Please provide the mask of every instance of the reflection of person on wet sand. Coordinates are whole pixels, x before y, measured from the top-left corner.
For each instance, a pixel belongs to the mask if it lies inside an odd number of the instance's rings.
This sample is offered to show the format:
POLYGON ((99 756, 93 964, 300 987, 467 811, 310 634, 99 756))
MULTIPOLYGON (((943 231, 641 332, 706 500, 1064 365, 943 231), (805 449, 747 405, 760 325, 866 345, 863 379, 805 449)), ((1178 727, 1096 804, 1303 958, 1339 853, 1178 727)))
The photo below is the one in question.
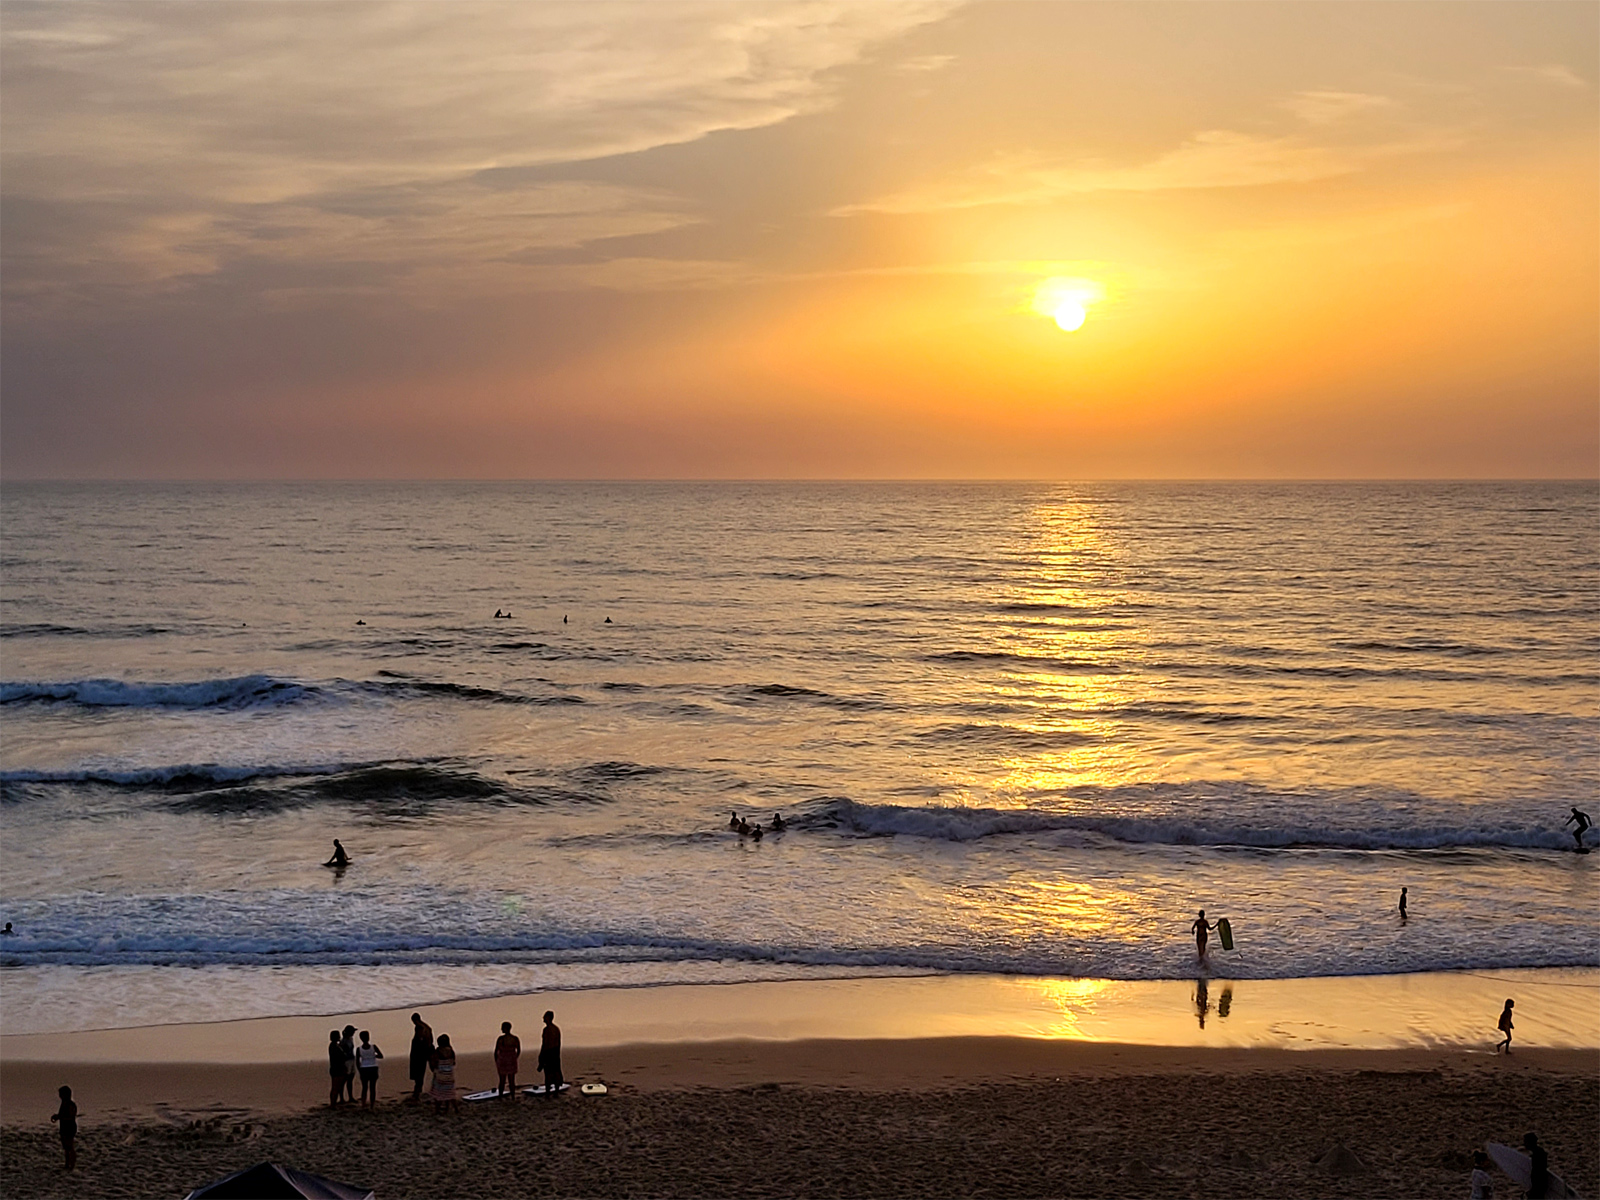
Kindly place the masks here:
POLYGON ((1197 948, 1197 958, 1204 959, 1206 955, 1209 931, 1215 927, 1205 919, 1205 910, 1199 910, 1197 919, 1193 922, 1191 927, 1195 937, 1197 948))
POLYGON ((1194 1001, 1199 1027, 1202 1031, 1205 1027, 1206 1017, 1210 1011, 1210 1004, 1208 994, 1208 982, 1203 976, 1196 979, 1196 989, 1194 995, 1194 1001))
POLYGON ((1217 1005, 1217 1011, 1219 1019, 1226 1019, 1230 1014, 1233 995, 1231 984, 1224 986, 1217 1005))

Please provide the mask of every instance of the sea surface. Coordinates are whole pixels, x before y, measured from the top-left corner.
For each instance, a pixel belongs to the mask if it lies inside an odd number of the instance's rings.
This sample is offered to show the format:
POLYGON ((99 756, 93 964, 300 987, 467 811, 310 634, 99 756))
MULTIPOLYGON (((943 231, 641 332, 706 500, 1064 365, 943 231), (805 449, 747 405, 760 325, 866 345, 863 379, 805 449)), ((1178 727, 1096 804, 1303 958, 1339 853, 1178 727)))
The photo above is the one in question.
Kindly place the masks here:
POLYGON ((536 989, 918 973, 994 973, 1136 980, 1195 976, 1194 911, 1231 918, 1238 950, 1212 949, 1211 971, 1242 979, 1600 964, 1600 855, 1578 855, 1563 820, 1574 803, 1600 817, 1600 499, 1594 483, 1009 484, 6 484, 0 502, 0 915, 0 1010, 8 1033, 399 1006, 536 989), (728 829, 731 812, 767 826, 778 811, 788 827, 757 842, 728 829), (354 858, 346 872, 322 867, 337 836, 354 858))

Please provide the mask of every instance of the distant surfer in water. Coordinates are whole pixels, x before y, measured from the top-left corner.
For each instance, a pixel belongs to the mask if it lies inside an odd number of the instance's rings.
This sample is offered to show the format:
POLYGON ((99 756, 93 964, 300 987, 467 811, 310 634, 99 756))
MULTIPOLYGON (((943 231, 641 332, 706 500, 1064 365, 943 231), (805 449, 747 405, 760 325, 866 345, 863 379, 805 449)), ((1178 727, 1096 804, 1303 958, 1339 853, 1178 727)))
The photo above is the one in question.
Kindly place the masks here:
POLYGON ((775 813, 771 823, 771 829, 775 832, 781 832, 785 827, 785 823, 780 813, 775 813))
POLYGON ((14 936, 15 932, 12 926, 12 922, 5 922, 3 930, 0 930, 0 936, 14 936))
POLYGON ((334 839, 334 852, 331 858, 323 865, 332 867, 343 868, 349 865, 350 859, 346 851, 338 839, 334 839))
POLYGON ((1198 917, 1192 924, 1192 929, 1196 941, 1198 958, 1204 959, 1206 955, 1209 931, 1215 927, 1206 920, 1204 909, 1198 911, 1198 917))
POLYGON ((1398 907, 1400 917, 1403 923, 1407 918, 1407 887, 1402 887, 1399 900, 1398 907))
POLYGON ((1573 832, 1577 849, 1583 850, 1583 834, 1593 823, 1587 814, 1573 806, 1571 810, 1571 816, 1564 821, 1562 825, 1575 824, 1573 832))
POLYGON ((738 830, 740 823, 740 819, 736 812, 731 812, 728 827, 731 830, 738 830))
POLYGON ((1507 1053, 1511 1053, 1511 1046, 1513 1026, 1513 1017, 1514 999, 1507 998, 1498 1022, 1498 1027, 1505 1035, 1504 1040, 1497 1044, 1496 1050, 1504 1049, 1507 1053))

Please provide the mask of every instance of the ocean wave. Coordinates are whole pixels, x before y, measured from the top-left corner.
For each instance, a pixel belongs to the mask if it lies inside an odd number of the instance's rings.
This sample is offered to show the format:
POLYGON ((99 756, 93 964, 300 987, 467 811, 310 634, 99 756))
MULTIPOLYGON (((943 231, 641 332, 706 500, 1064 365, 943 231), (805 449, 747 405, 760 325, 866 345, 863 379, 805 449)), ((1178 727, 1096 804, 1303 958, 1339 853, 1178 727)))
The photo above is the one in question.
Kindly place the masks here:
POLYGON ((291 704, 316 693, 316 689, 296 682, 259 674, 239 677, 185 682, 133 682, 110 679, 89 679, 58 682, 0 682, 0 704, 59 703, 91 708, 169 708, 192 709, 209 708, 240 709, 291 704))
POLYGON ((834 798, 790 822, 792 827, 835 830, 862 837, 907 836, 962 843, 1009 835, 1047 835, 1140 845, 1350 850, 1364 851, 1499 848, 1535 850, 1570 850, 1571 835, 1555 828, 1499 823, 1351 828, 1307 823, 1266 824, 1222 816, 1216 818, 1064 812, 1048 810, 913 806, 863 803, 846 798, 834 798))
MULTIPOLYGON (((140 931, 123 919, 114 934, 92 929, 25 932, 0 950, 0 967, 215 966, 291 966, 660 965, 663 969, 694 962, 843 969, 858 973, 984 974, 1131 980, 1183 977, 1193 953, 1177 940, 1167 952, 1153 955, 1149 945, 1111 941, 1042 941, 1020 945, 907 944, 901 945, 808 945, 652 935, 627 930, 559 931, 537 936, 477 933, 443 936, 434 931, 392 932, 373 926, 359 930, 323 928, 228 934, 168 929, 140 931)), ((1247 959, 1229 959, 1229 978, 1294 978, 1458 970, 1600 966, 1593 947, 1552 937, 1514 946, 1418 945, 1401 954, 1377 946, 1364 953, 1333 946, 1324 953, 1267 956, 1264 944, 1247 959)))
POLYGON ((603 784, 654 770, 634 764, 602 763, 576 769, 569 780, 524 783, 477 771, 460 762, 438 761, 317 765, 240 766, 213 764, 189 764, 145 768, 54 771, 15 770, 0 772, 0 799, 17 804, 38 787, 89 786, 158 794, 157 806, 176 812, 222 815, 273 812, 330 803, 376 807, 390 817, 419 815, 441 804, 486 804, 508 806, 593 805, 611 802, 603 784))

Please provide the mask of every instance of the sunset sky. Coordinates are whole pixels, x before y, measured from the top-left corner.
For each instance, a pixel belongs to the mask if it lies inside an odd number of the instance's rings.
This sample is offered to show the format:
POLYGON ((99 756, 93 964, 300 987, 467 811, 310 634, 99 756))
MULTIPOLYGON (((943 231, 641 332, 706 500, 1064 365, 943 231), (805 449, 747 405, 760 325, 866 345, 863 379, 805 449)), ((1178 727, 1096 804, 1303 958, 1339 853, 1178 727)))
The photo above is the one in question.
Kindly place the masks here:
POLYGON ((0 29, 3 470, 8 478, 1347 477, 1594 476, 1600 457, 1600 8, 1591 3, 960 3, 955 0, 656 3, 5 4, 0 29))

